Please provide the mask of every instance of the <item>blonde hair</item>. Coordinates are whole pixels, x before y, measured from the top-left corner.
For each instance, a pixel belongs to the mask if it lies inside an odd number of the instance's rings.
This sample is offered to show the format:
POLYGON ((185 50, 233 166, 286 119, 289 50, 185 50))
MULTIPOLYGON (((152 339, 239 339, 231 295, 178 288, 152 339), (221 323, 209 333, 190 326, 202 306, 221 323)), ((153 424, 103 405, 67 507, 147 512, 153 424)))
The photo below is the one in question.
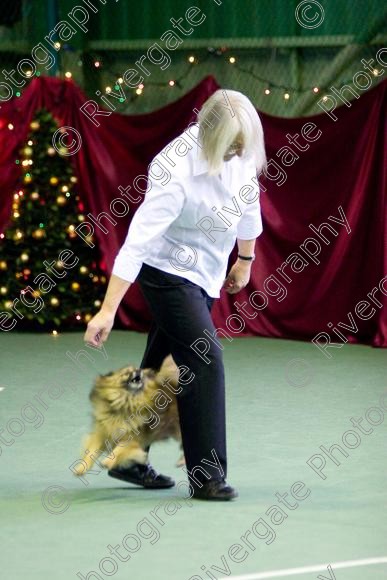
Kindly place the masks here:
POLYGON ((219 173, 222 169, 224 158, 229 148, 239 138, 243 144, 243 150, 242 157, 252 157, 257 171, 261 173, 266 163, 266 159, 263 130, 260 118, 255 108, 249 99, 243 94, 237 91, 220 89, 215 92, 203 105, 198 115, 199 127, 199 143, 202 149, 202 156, 207 160, 210 174, 219 173))

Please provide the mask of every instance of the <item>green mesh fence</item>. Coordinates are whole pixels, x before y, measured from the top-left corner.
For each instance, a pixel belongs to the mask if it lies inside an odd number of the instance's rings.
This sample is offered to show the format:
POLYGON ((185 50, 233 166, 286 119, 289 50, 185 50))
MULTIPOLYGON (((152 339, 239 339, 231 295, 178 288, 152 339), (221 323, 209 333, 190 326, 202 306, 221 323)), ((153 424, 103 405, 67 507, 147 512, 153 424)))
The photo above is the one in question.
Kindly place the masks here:
POLYGON ((23 91, 33 75, 45 74, 73 79, 89 96, 102 104, 101 98, 105 97, 117 111, 130 114, 154 110, 180 97, 206 76, 213 75, 221 86, 245 92, 260 110, 278 116, 300 116, 321 112, 325 102, 323 97, 332 93, 332 87, 339 91, 345 84, 349 87, 338 100, 350 100, 374 86, 386 77, 387 57, 387 4, 378 0, 192 0, 16 0, 11 2, 2 0, 0 4, 0 101, 5 100, 23 91))

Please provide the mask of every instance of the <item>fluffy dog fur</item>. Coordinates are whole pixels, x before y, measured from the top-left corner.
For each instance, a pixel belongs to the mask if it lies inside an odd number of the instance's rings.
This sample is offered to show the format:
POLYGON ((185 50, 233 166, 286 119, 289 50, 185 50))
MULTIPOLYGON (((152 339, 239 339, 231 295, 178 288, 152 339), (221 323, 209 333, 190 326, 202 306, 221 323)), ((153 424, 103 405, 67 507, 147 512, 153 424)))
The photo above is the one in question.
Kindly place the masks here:
POLYGON ((85 439, 82 459, 83 465, 79 465, 75 473, 81 475, 87 472, 97 460, 99 466, 109 469, 128 466, 133 462, 145 464, 147 460, 146 447, 157 441, 173 438, 181 444, 181 437, 176 399, 174 392, 178 392, 178 379, 179 371, 170 355, 164 361, 158 373, 151 369, 140 369, 133 366, 128 366, 114 372, 98 377, 90 394, 90 398, 93 408, 94 425, 92 431, 85 439), (102 454, 107 456, 99 463, 98 458, 102 454), (149 420, 152 416, 154 421, 149 420))

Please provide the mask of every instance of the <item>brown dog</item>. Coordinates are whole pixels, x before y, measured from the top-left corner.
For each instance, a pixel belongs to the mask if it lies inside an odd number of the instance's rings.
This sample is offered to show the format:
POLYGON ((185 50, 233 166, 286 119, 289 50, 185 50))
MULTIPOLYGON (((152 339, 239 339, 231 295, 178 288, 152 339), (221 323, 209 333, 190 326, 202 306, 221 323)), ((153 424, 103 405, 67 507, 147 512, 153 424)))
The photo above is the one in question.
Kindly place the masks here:
MULTIPOLYGON (((180 391, 178 384, 179 372, 171 356, 167 356, 158 372, 151 369, 140 369, 133 366, 128 366, 114 372, 98 377, 90 394, 90 398, 93 408, 94 423, 92 432, 85 438, 82 462, 75 471, 75 475, 83 475, 89 470, 101 454, 105 455, 104 459, 97 464, 108 469, 128 466, 133 462, 145 464, 148 456, 146 448, 157 441, 173 438, 181 444, 181 437, 176 399, 176 393, 180 391)), ((180 458, 178 465, 184 464, 184 459, 180 458)))

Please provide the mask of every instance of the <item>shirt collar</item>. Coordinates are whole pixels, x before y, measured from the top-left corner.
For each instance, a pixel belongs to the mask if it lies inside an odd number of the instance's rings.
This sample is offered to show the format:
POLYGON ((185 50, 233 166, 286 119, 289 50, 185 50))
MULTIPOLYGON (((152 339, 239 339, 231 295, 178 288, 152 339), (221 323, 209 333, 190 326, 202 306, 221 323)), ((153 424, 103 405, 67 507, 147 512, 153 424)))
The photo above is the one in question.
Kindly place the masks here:
MULTIPOLYGON (((201 157, 201 152, 198 146, 197 148, 197 152, 193 162, 193 176, 201 175, 208 172, 208 164, 207 160, 201 157)), ((223 175, 229 168, 234 167, 241 166, 242 159, 235 155, 231 160, 223 163, 223 168, 221 174, 223 175)))

